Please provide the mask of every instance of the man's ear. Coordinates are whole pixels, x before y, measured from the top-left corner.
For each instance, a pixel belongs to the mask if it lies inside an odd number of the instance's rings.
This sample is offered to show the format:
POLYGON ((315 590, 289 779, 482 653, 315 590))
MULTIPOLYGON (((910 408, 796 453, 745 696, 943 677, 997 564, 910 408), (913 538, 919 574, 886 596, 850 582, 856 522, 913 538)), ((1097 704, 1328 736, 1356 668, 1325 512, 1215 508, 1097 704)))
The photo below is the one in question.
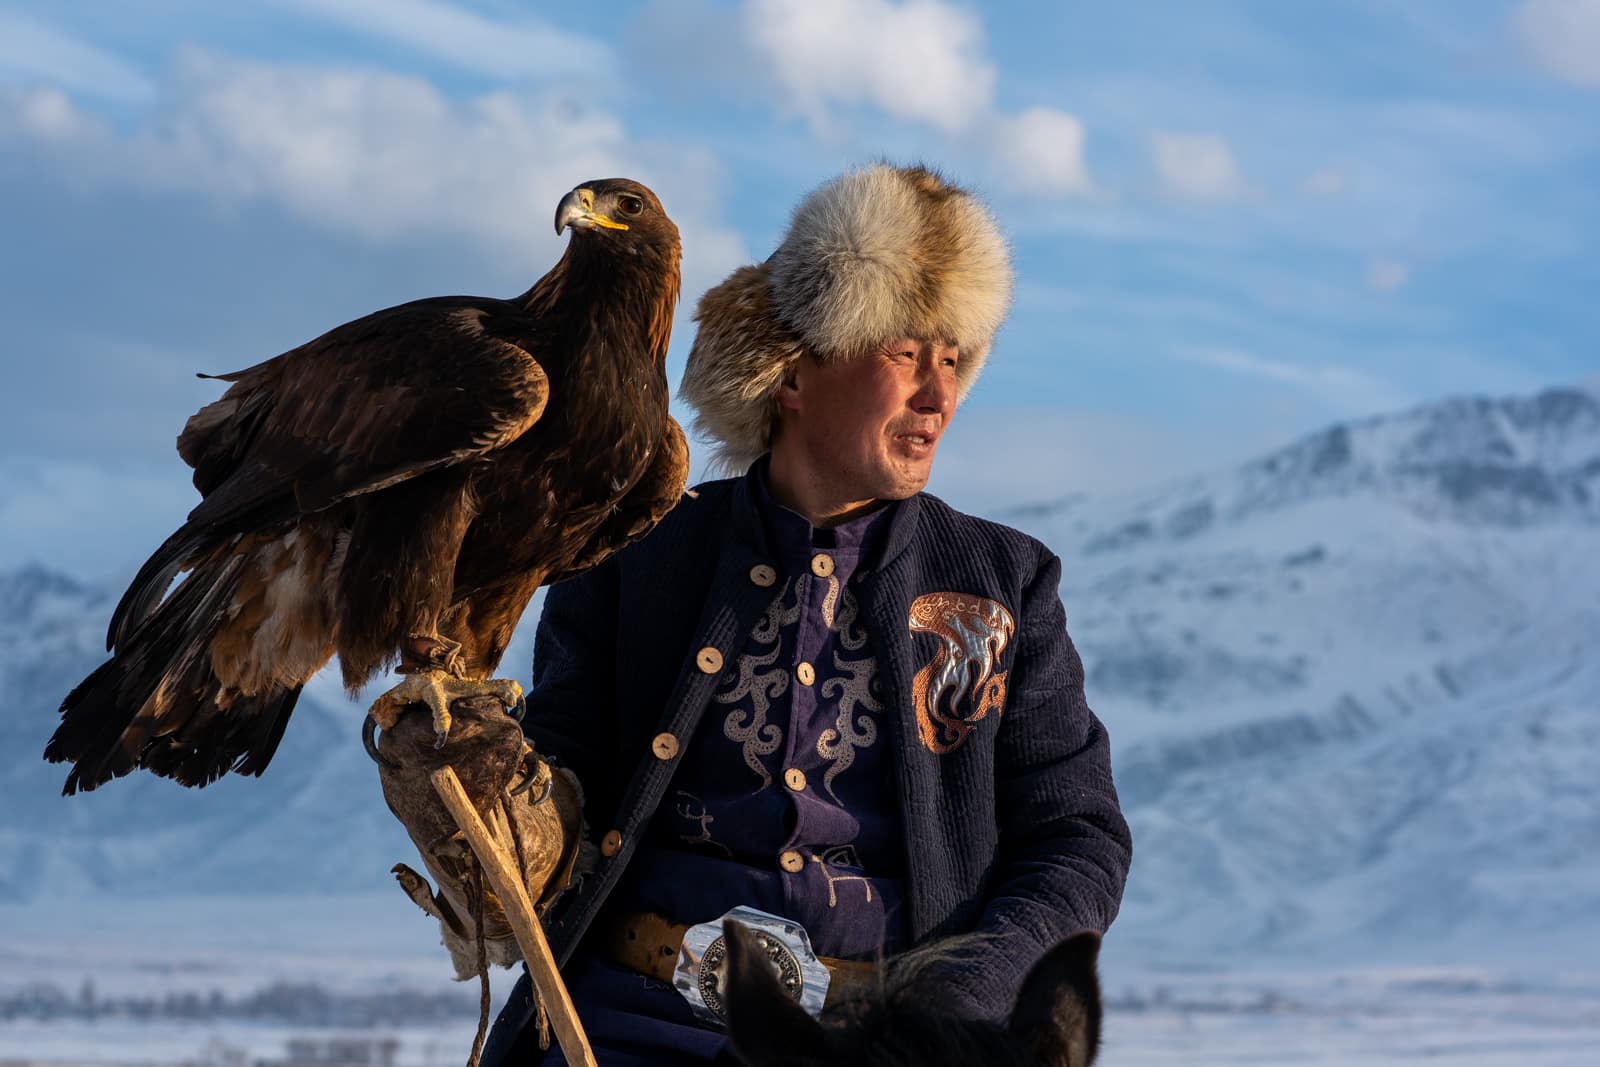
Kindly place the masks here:
POLYGON ((799 378, 799 368, 798 363, 786 369, 776 393, 778 409, 792 411, 799 410, 801 398, 801 388, 799 378))
POLYGON ((1100 933, 1087 929, 1059 943, 1034 966, 1022 986, 1008 1026, 1014 1037, 1031 1049, 1038 1063, 1050 1067, 1089 1067, 1098 1050, 1102 1008, 1096 963, 1101 940, 1100 933))
POLYGON ((828 1062, 826 1034, 821 1025, 785 993, 764 950, 756 944, 755 935, 735 920, 723 922, 727 951, 722 988, 729 1042, 736 1057, 750 1067, 828 1062))

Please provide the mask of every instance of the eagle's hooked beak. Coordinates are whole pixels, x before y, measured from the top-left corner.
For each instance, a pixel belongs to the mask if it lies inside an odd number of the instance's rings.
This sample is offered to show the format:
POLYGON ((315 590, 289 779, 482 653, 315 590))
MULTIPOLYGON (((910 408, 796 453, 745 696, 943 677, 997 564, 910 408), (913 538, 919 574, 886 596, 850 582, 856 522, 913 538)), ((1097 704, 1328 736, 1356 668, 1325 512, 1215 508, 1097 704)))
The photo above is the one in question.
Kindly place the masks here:
POLYGON ((594 193, 584 186, 570 191, 559 203, 555 217, 555 229, 558 236, 570 225, 575 228, 593 228, 597 227, 627 231, 628 226, 594 210, 594 193))

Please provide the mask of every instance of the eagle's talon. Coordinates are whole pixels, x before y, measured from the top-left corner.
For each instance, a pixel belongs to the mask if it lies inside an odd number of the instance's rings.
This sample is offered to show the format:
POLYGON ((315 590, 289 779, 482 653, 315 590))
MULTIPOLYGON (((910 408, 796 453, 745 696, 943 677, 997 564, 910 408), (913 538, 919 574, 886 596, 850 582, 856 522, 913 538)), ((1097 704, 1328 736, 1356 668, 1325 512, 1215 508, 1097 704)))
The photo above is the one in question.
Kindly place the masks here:
POLYGON ((464 694, 460 691, 461 687, 445 682, 437 688, 438 699, 437 703, 431 700, 427 702, 433 713, 432 720, 435 736, 434 749, 441 749, 447 743, 453 722, 453 717, 449 710, 450 704, 464 694))
POLYGON ((510 797, 517 797, 527 793, 536 785, 541 788, 539 794, 528 802, 530 807, 535 807, 543 803, 550 795, 553 790, 554 779, 547 767, 544 774, 529 773, 523 782, 507 791, 510 797))
POLYGON ((364 748, 375 763, 384 768, 391 770, 399 770, 399 765, 388 759, 381 754, 376 742, 376 732, 380 725, 375 716, 369 712, 363 724, 362 737, 364 748))
POLYGON ((453 721, 450 707, 454 701, 470 697, 491 696, 509 709, 523 701, 523 690, 517 682, 507 679, 465 679, 453 677, 441 669, 431 667, 403 676, 400 683, 374 701, 369 713, 369 719, 385 730, 390 729, 406 707, 412 704, 424 704, 431 711, 436 750, 448 743, 453 721))

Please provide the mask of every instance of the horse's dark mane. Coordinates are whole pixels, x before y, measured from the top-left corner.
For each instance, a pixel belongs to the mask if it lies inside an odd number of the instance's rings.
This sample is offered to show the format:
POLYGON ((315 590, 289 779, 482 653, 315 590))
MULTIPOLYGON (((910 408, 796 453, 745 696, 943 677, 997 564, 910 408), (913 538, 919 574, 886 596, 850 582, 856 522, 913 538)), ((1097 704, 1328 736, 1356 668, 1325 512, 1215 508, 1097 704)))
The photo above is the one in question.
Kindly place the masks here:
POLYGON ((1028 1064, 1032 1062, 1018 1041, 1001 1024, 957 1015, 944 996, 931 992, 951 970, 960 970, 971 952, 994 938, 973 934, 951 938, 893 958, 878 971, 878 981, 851 992, 822 1016, 830 1034, 830 1044, 842 1063, 870 1063, 876 1065, 921 1065, 945 1063, 1028 1064))
POLYGON ((928 1001, 893 1000, 867 1002, 860 1010, 828 1020, 840 1024, 838 1029, 830 1029, 830 1049, 835 1064, 879 1064, 883 1067, 923 1067, 940 1064, 1032 1065, 1027 1052, 1005 1027, 989 1021, 961 1018, 928 1001))

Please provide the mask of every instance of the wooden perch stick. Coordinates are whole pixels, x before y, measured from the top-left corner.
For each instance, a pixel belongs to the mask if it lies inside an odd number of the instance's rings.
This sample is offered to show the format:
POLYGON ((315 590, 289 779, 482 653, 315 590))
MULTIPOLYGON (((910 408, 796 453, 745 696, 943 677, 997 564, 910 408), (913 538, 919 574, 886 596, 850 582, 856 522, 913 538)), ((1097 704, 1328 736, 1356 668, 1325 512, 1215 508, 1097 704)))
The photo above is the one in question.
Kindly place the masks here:
POLYGON ((594 1055, 519 874, 510 857, 498 847, 472 805, 453 768, 445 765, 430 775, 432 785, 462 831, 482 865, 489 883, 499 898, 526 962, 534 985, 547 1010, 558 1041, 568 1061, 576 1067, 597 1067, 594 1055))

